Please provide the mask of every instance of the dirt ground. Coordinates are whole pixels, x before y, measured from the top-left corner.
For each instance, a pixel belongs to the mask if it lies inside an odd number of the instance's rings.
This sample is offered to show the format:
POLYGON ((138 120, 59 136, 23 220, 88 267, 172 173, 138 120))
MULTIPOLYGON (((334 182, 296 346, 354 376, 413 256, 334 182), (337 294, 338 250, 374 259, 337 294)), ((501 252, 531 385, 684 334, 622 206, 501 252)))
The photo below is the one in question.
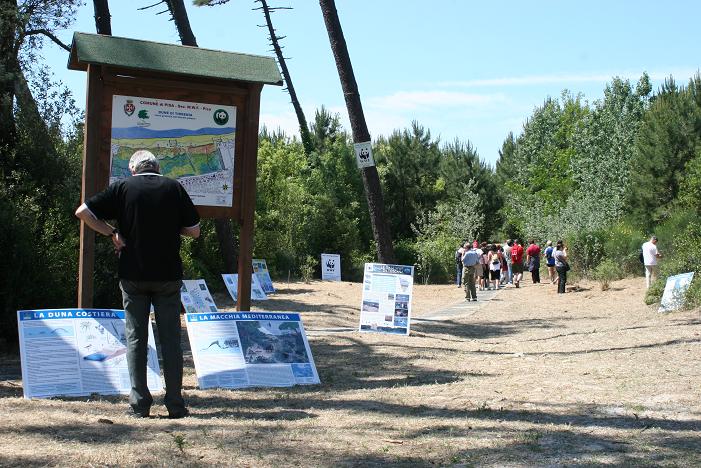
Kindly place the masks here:
MULTIPOLYGON (((278 293, 266 302, 256 303, 256 310, 301 312, 322 384, 290 388, 198 391, 191 359, 186 362, 185 391, 193 416, 178 422, 156 417, 141 421, 125 417, 126 397, 22 399, 17 356, 2 356, 0 387, 0 466, 30 465, 67 466, 381 466, 590 466, 594 465, 701 466, 701 318, 698 310, 661 314, 643 303, 643 279, 635 278, 616 282, 605 292, 595 283, 581 282, 569 293, 558 296, 551 284, 506 288, 477 308, 440 319, 413 323, 411 337, 360 333, 356 331, 318 332, 324 328, 357 328, 361 290, 360 283, 277 283, 278 293)), ((415 286, 412 316, 422 318, 462 301, 465 293, 454 286, 415 286)), ((217 302, 224 308, 233 306, 230 300, 218 295, 217 302)), ((155 406, 156 415, 166 413, 162 406, 155 406)))

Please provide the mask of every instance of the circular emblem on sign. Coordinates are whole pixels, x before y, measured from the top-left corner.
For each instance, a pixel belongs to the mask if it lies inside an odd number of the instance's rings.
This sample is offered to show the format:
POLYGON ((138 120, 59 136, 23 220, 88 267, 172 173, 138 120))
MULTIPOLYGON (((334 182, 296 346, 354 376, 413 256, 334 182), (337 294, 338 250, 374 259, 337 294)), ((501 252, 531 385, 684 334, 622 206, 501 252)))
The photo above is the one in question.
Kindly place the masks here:
POLYGON ((217 109, 214 113, 213 118, 215 123, 219 125, 224 125, 228 122, 229 118, 228 112, 226 110, 222 109, 217 109))

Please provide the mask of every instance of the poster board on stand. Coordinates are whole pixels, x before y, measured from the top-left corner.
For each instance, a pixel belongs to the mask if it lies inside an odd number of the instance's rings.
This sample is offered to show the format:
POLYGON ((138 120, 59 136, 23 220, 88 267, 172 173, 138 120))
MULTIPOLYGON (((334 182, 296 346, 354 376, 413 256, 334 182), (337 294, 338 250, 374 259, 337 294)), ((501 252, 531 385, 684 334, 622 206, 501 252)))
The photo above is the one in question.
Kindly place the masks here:
POLYGON ((668 277, 666 282, 665 287, 658 312, 668 312, 682 308, 686 300, 686 293, 693 280, 694 272, 689 272, 668 277))
MULTIPOLYGON (((222 277, 226 286, 227 290, 235 303, 238 298, 238 274, 222 274, 222 277)), ((252 273, 251 284, 251 299, 256 300, 267 300, 268 298, 261 286, 256 275, 252 273)))
POLYGON ((265 259, 253 259, 252 261, 254 274, 257 276, 259 283, 263 290, 266 294, 270 294, 275 293, 275 289, 273 285, 265 259))
MULTIPOLYGON (((104 395, 129 394, 131 387, 126 357, 125 311, 121 310, 105 309, 56 309, 22 310, 17 312, 24 398, 46 398, 56 396, 84 396, 96 393, 104 395)), ((150 390, 159 392, 163 389, 152 326, 148 324, 147 383, 150 390)))
POLYGON ((320 382, 303 325, 299 314, 282 312, 220 312, 209 314, 186 314, 186 322, 199 388, 203 389, 212 388, 281 387, 302 384, 315 384, 320 382))
POLYGON ((217 312, 218 309, 204 279, 199 279, 195 280, 183 280, 183 285, 181 289, 181 301, 186 313, 196 313, 217 312))
POLYGON ((331 254, 321 253, 321 265, 322 281, 341 281, 341 260, 340 255, 336 254, 331 254))
POLYGON ((413 266, 366 263, 364 269, 363 292, 361 306, 359 331, 409 335, 410 331, 411 308, 413 289, 413 266))

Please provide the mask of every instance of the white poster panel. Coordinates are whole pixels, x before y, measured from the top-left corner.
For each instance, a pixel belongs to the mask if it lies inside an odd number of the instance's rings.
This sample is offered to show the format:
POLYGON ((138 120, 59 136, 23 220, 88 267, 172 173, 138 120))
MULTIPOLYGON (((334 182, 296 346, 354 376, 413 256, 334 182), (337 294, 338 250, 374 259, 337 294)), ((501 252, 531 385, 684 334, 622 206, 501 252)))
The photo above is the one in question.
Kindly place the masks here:
POLYGON ((181 289, 181 301, 185 309, 186 313, 194 313, 217 312, 218 310, 204 279, 198 279, 196 280, 183 280, 183 285, 181 289))
POLYGON ((302 322, 299 314, 280 312, 222 312, 207 314, 187 314, 186 322, 199 388, 204 389, 217 387, 226 388, 292 386, 298 384, 316 384, 320 382, 302 322))
POLYGON ((374 160, 372 154, 372 145, 370 141, 366 142, 356 143, 355 142, 354 147, 356 158, 358 168, 369 167, 375 166, 374 160))
MULTIPOLYGON (((237 302, 238 294, 238 274, 221 274, 227 289, 234 302, 237 302)), ((267 300, 268 298, 258 281, 258 277, 254 274, 252 274, 251 283, 251 299, 256 300, 267 300)))
POLYGON ((658 312, 667 312, 681 308, 684 305, 685 301, 686 292, 690 286, 695 272, 690 272, 668 277, 666 283, 658 312))
POLYGON ((258 277, 258 280, 263 290, 266 294, 270 294, 275 293, 275 289, 273 285, 265 259, 253 259, 252 261, 254 274, 258 277))
POLYGON ((127 165, 131 156, 137 150, 145 149, 153 153, 159 160, 162 174, 178 180, 184 187, 196 205, 231 207, 233 202, 233 180, 236 127, 236 107, 230 106, 132 96, 114 95, 112 111, 110 183, 131 176, 127 165))
POLYGON ((336 254, 329 254, 321 253, 321 264, 322 280, 327 281, 341 281, 341 262, 340 255, 336 254))
MULTIPOLYGON (((43 398, 57 396, 81 396, 93 394, 130 394, 131 387, 126 358, 125 314, 123 310, 101 309, 40 309, 17 311, 24 398, 43 398)), ((157 391, 163 390, 153 332, 149 322, 148 332, 147 383, 150 390, 157 391)))
POLYGON ((359 331, 364 332, 374 332, 409 335, 410 330, 410 324, 413 281, 413 266, 366 263, 364 270, 363 291, 361 307, 359 331))

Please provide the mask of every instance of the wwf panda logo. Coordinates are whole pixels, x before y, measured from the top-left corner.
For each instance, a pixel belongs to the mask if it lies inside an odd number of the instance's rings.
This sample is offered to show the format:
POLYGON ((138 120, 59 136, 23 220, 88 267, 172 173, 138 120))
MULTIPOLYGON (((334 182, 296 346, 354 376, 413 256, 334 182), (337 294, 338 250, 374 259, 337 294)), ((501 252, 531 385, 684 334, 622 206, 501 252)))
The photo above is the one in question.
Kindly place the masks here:
POLYGON ((217 109, 214 113, 213 118, 215 123, 219 125, 224 125, 228 122, 229 118, 229 115, 227 111, 223 109, 217 109))
POLYGON ((363 148, 362 148, 359 153, 359 158, 362 160, 360 161, 366 162, 369 160, 370 156, 370 149, 367 147, 363 148))
POLYGON ((326 267, 330 270, 336 269, 335 268, 335 261, 332 259, 328 259, 326 263, 326 267))

